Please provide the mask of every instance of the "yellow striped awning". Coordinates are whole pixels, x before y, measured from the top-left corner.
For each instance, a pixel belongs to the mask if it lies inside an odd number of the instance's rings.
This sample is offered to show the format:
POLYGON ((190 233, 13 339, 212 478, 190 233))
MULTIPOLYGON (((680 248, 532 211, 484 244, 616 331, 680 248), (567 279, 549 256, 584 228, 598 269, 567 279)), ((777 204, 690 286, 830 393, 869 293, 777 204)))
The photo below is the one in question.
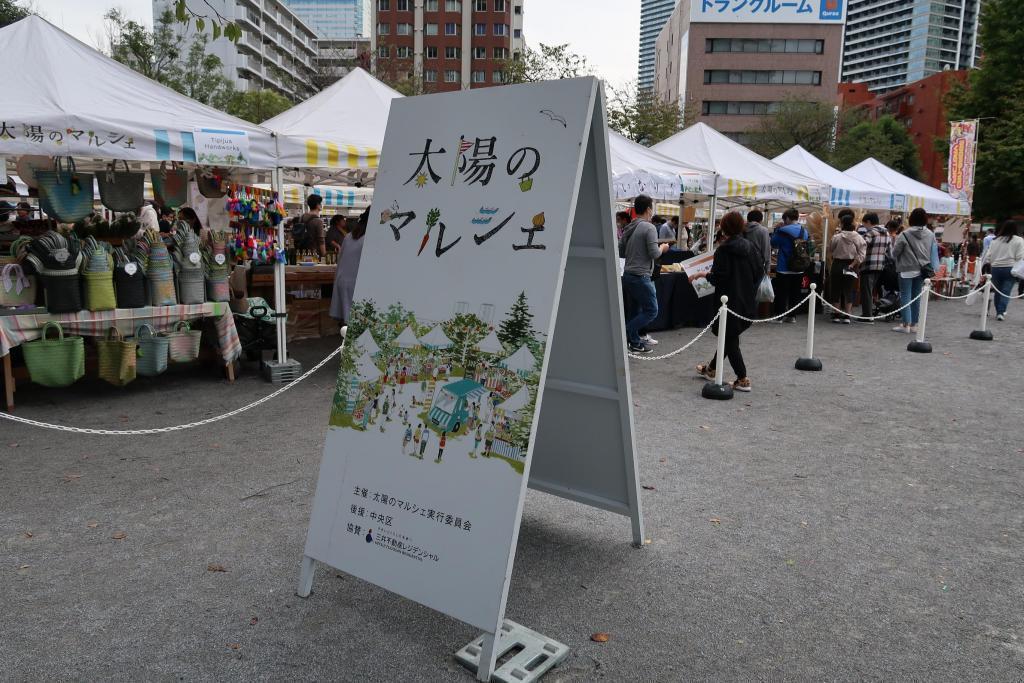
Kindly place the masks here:
POLYGON ((334 143, 312 139, 306 139, 306 165, 311 168, 358 168, 377 169, 379 161, 380 150, 372 148, 347 145, 340 146, 334 143))

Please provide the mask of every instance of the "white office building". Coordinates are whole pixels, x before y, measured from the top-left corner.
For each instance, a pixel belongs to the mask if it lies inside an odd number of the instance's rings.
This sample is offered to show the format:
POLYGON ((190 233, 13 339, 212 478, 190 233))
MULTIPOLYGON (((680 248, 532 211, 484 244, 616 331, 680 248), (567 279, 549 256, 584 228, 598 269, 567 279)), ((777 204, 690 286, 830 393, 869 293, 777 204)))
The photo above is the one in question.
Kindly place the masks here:
POLYGON ((656 39, 677 6, 676 0, 641 0, 640 34, 638 68, 638 89, 650 89, 654 88, 656 39))
POLYGON ((842 65, 842 81, 847 82, 864 82, 871 91, 884 92, 921 79, 941 71, 974 68, 978 57, 977 38, 981 0, 849 0, 842 65))

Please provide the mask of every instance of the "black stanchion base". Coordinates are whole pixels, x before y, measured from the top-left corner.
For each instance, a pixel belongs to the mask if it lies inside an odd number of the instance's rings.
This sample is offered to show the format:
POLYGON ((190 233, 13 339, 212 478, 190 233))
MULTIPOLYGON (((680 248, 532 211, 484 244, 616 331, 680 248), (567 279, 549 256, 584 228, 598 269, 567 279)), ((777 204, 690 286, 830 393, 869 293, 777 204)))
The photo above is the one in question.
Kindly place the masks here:
POLYGON ((918 353, 932 353, 932 347, 930 343, 915 340, 909 343, 907 347, 907 351, 918 353))
POLYGON ((821 371, 823 368, 822 362, 816 358, 798 358, 795 364, 795 368, 802 371, 821 371))
POLYGON ((970 339, 975 340, 980 340, 989 341, 993 340, 993 333, 989 330, 975 330, 970 333, 970 339))
POLYGON ((705 383, 702 389, 702 397, 707 399, 716 400, 729 400, 733 398, 734 391, 732 386, 728 384, 719 385, 710 381, 705 383))

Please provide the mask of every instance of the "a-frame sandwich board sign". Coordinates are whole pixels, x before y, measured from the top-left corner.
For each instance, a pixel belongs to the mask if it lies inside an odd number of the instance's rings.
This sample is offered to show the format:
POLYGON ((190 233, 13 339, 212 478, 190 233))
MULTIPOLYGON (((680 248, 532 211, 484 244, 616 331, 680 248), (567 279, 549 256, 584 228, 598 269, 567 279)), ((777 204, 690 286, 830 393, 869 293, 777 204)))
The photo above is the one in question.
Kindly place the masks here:
POLYGON ((631 517, 633 544, 640 546, 643 535, 615 240, 603 88, 593 77, 398 99, 392 105, 364 243, 347 237, 345 248, 363 249, 349 320, 348 344, 342 353, 327 437, 312 509, 298 591, 302 597, 310 593, 317 560, 483 629, 486 635, 477 678, 489 680, 496 657, 527 483, 534 488, 631 517), (368 330, 375 344, 360 344, 368 330))

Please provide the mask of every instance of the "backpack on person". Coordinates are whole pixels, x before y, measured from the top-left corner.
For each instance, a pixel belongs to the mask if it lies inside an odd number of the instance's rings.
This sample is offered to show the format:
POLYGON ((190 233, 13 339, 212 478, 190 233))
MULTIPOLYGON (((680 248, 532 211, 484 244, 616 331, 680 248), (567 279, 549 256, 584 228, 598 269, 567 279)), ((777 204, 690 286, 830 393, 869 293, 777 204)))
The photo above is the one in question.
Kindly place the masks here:
POLYGON ((638 221, 634 221, 624 230, 622 235, 619 239, 618 246, 618 254, 620 258, 626 258, 626 251, 628 243, 640 222, 638 221))
POLYGON ((295 249, 302 251, 313 249, 313 247, 310 243, 312 240, 312 233, 308 224, 314 214, 304 214, 303 216, 292 219, 289 225, 295 249))
POLYGON ((787 270, 791 272, 796 272, 803 273, 810 269, 812 265, 812 257, 814 253, 815 246, 813 241, 805 229, 801 229, 801 237, 795 237, 789 236, 793 244, 792 250, 787 260, 787 270))

